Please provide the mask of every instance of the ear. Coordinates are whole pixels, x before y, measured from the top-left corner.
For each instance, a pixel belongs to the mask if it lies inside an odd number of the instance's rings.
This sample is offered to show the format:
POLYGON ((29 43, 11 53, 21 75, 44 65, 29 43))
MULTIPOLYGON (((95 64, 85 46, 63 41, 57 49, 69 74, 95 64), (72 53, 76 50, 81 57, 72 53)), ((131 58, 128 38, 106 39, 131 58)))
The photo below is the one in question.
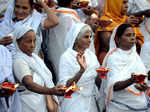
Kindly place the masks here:
POLYGON ((115 37, 115 42, 118 48, 120 42, 120 38, 119 37, 115 37))

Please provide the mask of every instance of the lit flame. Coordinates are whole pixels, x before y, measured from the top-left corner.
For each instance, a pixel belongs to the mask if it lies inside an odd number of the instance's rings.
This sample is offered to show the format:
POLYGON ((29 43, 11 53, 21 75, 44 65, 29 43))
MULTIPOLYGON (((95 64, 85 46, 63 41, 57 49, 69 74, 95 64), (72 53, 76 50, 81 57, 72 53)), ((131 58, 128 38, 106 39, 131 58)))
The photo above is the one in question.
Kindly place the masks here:
POLYGON ((18 82, 17 84, 14 85, 14 88, 20 87, 19 86, 18 82))
POLYGON ((84 88, 82 87, 76 87, 76 85, 74 81, 73 84, 66 89, 65 91, 66 93, 70 91, 70 90, 74 91, 78 90, 82 90, 84 88))

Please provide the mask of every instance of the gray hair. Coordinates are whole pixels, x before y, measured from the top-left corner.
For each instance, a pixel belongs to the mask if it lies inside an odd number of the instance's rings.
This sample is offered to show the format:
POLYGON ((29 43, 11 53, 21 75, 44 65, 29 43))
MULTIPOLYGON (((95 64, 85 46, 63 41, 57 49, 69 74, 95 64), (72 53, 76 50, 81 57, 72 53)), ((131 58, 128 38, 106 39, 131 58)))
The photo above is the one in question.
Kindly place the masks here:
POLYGON ((82 37, 84 37, 86 32, 89 31, 93 32, 92 31, 92 30, 90 26, 86 24, 86 25, 83 26, 78 34, 76 38, 76 40, 78 40, 82 37))

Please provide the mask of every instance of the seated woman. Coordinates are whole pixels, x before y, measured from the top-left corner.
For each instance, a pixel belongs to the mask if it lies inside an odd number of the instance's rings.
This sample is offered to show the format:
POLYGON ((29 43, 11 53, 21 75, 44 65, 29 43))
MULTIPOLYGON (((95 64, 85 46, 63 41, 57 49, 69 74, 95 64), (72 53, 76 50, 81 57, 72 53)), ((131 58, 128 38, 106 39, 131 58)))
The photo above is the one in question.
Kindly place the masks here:
MULTIPOLYGON (((132 16, 127 17, 126 15, 128 7, 128 0, 107 0, 105 1, 105 5, 104 7, 102 16, 99 18, 102 20, 106 20, 111 23, 111 24, 106 27, 99 27, 97 30, 95 37, 95 44, 96 54, 100 63, 102 64, 104 58, 109 49, 109 42, 111 34, 114 28, 120 24, 126 23, 129 24, 134 24, 136 26, 139 22, 139 18, 132 16)), ((143 42, 143 35, 140 33, 138 28, 135 29, 136 33, 136 37, 139 41, 141 45, 143 42)))
POLYGON ((135 41, 135 34, 134 30, 132 26, 128 24, 122 24, 117 28, 115 28, 110 40, 110 47, 109 51, 104 60, 103 65, 105 67, 111 68, 107 75, 107 80, 103 80, 102 85, 103 92, 106 97, 105 98, 106 112, 136 112, 134 111, 146 112, 148 104, 146 96, 144 91, 148 88, 146 84, 146 80, 144 81, 145 83, 138 83, 138 81, 134 74, 145 74, 146 76, 146 71, 145 67, 136 51, 135 41))
MULTIPOLYGON (((0 87, 0 112, 21 112, 21 105, 19 97, 19 95, 16 91, 15 93, 10 91, 9 92, 5 90, 0 87)), ((12 58, 10 53, 4 46, 0 45, 0 58, 1 56, 0 61, 0 84, 4 82, 4 81, 8 81, 13 83, 15 82, 14 79, 12 71, 12 58)))
POLYGON ((41 28, 47 29, 52 27, 58 24, 58 19, 57 17, 52 10, 49 9, 47 5, 43 4, 45 3, 40 1, 42 0, 38 0, 38 2, 44 9, 47 15, 47 17, 45 17, 41 14, 37 12, 34 8, 34 4, 33 0, 11 0, 10 3, 10 4, 7 9, 5 15, 3 22, 0 25, 1 28, 0 33, 0 44, 7 46, 8 49, 14 54, 15 54, 15 49, 13 44, 10 43, 12 43, 12 39, 10 35, 14 30, 17 27, 21 25, 24 25, 32 27, 36 33, 36 44, 37 44, 36 48, 34 52, 37 54, 38 54, 41 48, 41 44, 42 40, 40 29, 41 28))
POLYGON ((64 90, 60 89, 63 87, 61 86, 56 86, 55 88, 52 79, 52 75, 51 73, 45 65, 43 61, 40 57, 33 53, 34 50, 36 46, 36 36, 34 31, 31 27, 25 26, 23 26, 23 25, 16 28, 13 34, 13 43, 15 46, 17 51, 15 56, 14 57, 14 63, 13 65, 14 71, 16 78, 18 81, 22 86, 21 90, 19 90, 23 92, 20 92, 21 101, 23 109, 21 112, 48 112, 47 108, 46 107, 46 99, 47 101, 48 107, 50 112, 55 112, 56 110, 54 109, 58 106, 56 98, 57 97, 49 96, 46 97, 46 95, 64 95, 64 90), (51 104, 50 106, 49 108, 49 104, 51 104))
POLYGON ((97 88, 96 87, 95 83, 95 79, 97 75, 96 68, 100 67, 97 59, 94 53, 88 49, 92 38, 92 32, 91 28, 87 25, 82 23, 78 23, 73 25, 70 30, 67 34, 65 41, 65 46, 67 49, 63 54, 61 57, 59 67, 59 80, 58 84, 64 84, 67 86, 71 85, 74 81, 78 87, 83 87, 83 90, 79 91, 75 91, 72 95, 72 98, 70 99, 63 98, 60 100, 61 104, 61 111, 66 112, 98 112, 95 101, 95 96, 97 88))

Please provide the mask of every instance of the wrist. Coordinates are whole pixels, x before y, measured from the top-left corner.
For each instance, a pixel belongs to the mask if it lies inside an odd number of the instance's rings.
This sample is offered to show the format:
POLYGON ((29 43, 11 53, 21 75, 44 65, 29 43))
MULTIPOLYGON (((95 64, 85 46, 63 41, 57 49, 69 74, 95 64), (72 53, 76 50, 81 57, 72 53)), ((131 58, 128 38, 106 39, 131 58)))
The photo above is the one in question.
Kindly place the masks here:
POLYGON ((82 67, 79 72, 82 73, 86 72, 85 71, 84 67, 83 69, 82 67))
POLYGON ((50 95, 54 95, 54 89, 53 88, 49 88, 48 94, 50 95))

